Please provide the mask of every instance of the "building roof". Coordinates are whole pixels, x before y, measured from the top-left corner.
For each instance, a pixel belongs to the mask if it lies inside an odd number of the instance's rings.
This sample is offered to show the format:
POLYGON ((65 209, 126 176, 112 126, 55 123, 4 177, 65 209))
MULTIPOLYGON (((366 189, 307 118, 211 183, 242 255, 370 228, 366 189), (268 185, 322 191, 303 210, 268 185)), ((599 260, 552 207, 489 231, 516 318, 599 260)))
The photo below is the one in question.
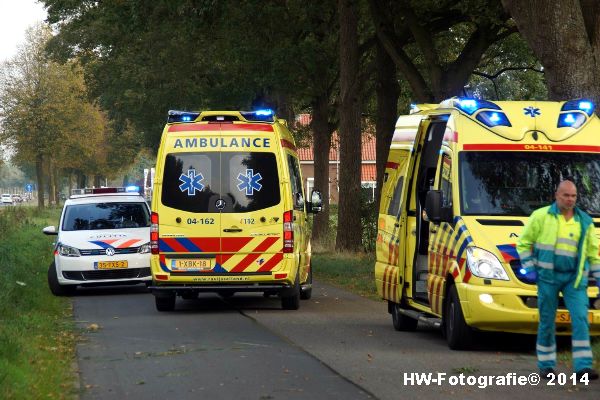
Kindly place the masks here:
MULTIPOLYGON (((367 161, 376 162, 376 137, 370 133, 363 132, 362 139, 362 149, 361 154, 363 162, 367 161)), ((339 136, 336 130, 332 136, 332 142, 329 155, 329 161, 339 161, 339 136)), ((314 148, 313 150, 312 140, 307 146, 298 148, 298 154, 301 161, 314 161, 314 148)), ((309 114, 299 114, 296 120, 300 125, 308 125, 311 119, 309 114)))

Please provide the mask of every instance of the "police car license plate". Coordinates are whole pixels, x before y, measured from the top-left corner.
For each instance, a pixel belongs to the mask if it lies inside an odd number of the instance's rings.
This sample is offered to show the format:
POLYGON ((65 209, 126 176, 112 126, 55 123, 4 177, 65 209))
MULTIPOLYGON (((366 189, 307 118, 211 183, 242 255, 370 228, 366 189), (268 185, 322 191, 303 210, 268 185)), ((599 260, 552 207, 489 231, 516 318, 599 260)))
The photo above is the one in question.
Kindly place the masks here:
POLYGON ((214 263, 214 259, 205 258, 207 259, 177 259, 171 260, 171 265, 172 269, 177 270, 209 270, 213 268, 214 263))
POLYGON ((128 268, 128 261, 124 260, 122 261, 117 261, 99 262, 95 263, 95 269, 123 269, 128 268))
MULTIPOLYGON (((568 311, 558 311, 556 315, 556 323, 571 323, 571 320, 570 315, 568 311)), ((588 320, 591 324, 593 321, 593 314, 590 312, 588 312, 588 320)))

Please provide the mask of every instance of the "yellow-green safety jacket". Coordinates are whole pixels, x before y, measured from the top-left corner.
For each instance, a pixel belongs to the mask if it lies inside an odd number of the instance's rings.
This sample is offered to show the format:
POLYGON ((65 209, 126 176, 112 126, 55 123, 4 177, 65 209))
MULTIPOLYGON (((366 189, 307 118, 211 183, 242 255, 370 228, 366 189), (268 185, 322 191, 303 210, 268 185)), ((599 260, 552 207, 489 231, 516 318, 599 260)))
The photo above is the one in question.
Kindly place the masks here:
MULTIPOLYGON (((560 212, 557 205, 553 204, 534 211, 531 215, 517 243, 517 249, 521 262, 522 267, 528 272, 536 269, 539 280, 552 283, 554 279, 554 261, 558 236, 559 225, 558 216, 560 212)), ((583 288, 587 287, 589 273, 591 272, 596 280, 600 280, 600 258, 598 252, 598 240, 594 231, 594 226, 592 218, 576 206, 574 212, 581 226, 581 234, 577 249, 577 275, 573 287, 578 288, 581 284, 583 288)))

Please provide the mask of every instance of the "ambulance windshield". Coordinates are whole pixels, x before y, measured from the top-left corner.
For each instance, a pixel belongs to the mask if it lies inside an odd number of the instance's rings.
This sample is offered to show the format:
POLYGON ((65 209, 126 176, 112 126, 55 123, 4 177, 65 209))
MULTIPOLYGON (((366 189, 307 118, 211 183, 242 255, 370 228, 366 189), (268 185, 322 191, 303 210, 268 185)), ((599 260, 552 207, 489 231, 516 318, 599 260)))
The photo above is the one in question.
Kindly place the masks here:
POLYGON ((176 153, 168 154, 165 161, 161 199, 164 205, 183 211, 199 213, 232 213, 256 211, 279 204, 280 198, 278 171, 275 154, 266 152, 199 152, 197 153, 176 153))
POLYGON ((547 152, 463 152, 459 155, 460 169, 461 206, 463 215, 529 216, 535 209, 551 204, 554 200, 554 192, 560 180, 567 178, 573 179, 578 189, 577 206, 594 216, 600 217, 600 154, 587 154, 547 152))

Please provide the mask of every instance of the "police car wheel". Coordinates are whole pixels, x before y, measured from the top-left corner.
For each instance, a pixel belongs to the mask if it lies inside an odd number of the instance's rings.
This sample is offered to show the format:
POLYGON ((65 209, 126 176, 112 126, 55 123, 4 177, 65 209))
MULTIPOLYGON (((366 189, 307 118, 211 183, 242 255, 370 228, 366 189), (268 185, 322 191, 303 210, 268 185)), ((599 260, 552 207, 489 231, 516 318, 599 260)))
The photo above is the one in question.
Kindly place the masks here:
POLYGON ((400 305, 397 303, 393 303, 392 312, 391 311, 392 316, 392 320, 395 331, 415 331, 418 325, 418 320, 407 316, 401 313, 400 312, 400 305))
POLYGON ((75 285, 61 285, 58 281, 57 272, 55 262, 52 262, 49 267, 47 276, 48 280, 48 283, 51 293, 56 296, 65 296, 73 294, 75 290, 75 285))
POLYGON ((171 295, 169 296, 161 297, 155 296, 155 301, 156 309, 159 311, 173 311, 175 307, 176 297, 175 295, 171 295))
POLYGON ((288 310, 297 310, 300 305, 300 293, 299 276, 299 272, 298 272, 295 279, 294 286, 288 293, 282 294, 281 301, 283 309, 288 310))
POLYGON ((466 324, 455 285, 450 285, 448 299, 445 306, 444 318, 443 323, 449 348, 455 350, 464 350, 470 348, 472 341, 472 329, 466 324))
POLYGON ((305 289, 301 289, 300 294, 300 298, 303 300, 307 300, 311 298, 312 296, 312 288, 313 278, 312 265, 309 270, 308 278, 307 279, 306 284, 310 285, 311 286, 305 289))

